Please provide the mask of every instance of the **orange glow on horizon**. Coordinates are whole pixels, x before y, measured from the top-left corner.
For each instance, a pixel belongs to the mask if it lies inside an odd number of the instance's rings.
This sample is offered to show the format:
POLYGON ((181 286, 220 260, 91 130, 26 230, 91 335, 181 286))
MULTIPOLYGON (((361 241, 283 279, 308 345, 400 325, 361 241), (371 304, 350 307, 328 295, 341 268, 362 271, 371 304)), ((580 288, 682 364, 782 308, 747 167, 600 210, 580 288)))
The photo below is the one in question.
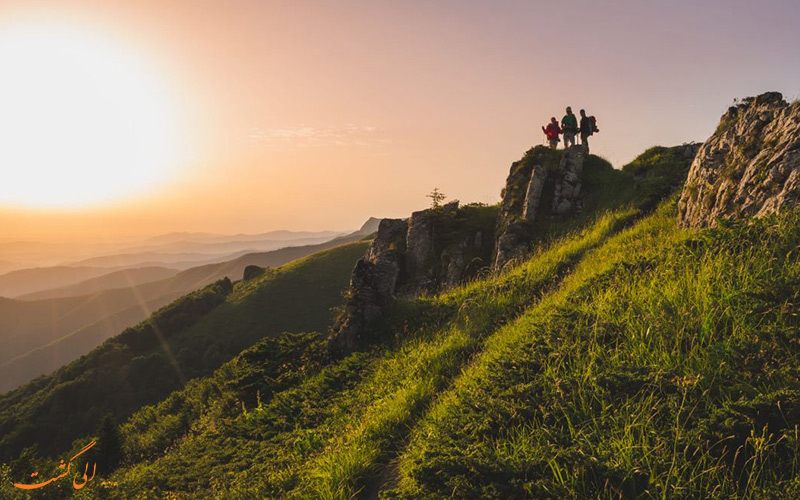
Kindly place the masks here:
POLYGON ((142 0, 3 0, 0 9, 0 262, 4 242, 112 240, 174 232, 258 233, 273 230, 355 230, 369 217, 404 217, 429 205, 425 195, 435 187, 463 202, 497 203, 509 166, 533 146, 543 144, 541 126, 569 105, 597 117, 602 132, 594 138, 591 150, 620 168, 651 146, 706 140, 733 99, 777 89, 789 98, 800 95, 800 65, 794 64, 800 33, 793 24, 800 13, 798 2, 773 2, 768 10, 758 2, 711 0, 705 2, 571 1, 562 6, 523 0, 472 2, 452 0, 402 2, 233 0, 226 2, 142 0))

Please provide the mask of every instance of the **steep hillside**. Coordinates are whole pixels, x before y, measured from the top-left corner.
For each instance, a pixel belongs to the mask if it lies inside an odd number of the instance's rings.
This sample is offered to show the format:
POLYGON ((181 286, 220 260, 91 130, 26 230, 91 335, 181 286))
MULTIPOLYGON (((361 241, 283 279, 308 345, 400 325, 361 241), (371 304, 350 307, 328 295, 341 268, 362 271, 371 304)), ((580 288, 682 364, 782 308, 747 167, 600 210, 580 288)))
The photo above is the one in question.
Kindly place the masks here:
POLYGON ((31 447, 46 455, 67 449, 73 440, 93 430, 103 415, 110 413, 121 420, 142 405, 156 402, 194 377, 206 375, 233 356, 262 338, 288 331, 324 330, 333 316, 332 308, 339 304, 353 265, 366 249, 366 242, 356 242, 325 251, 267 272, 259 278, 231 286, 230 280, 225 279, 187 296, 158 311, 152 318, 133 328, 129 328, 71 364, 0 397, 0 456, 6 460, 16 457, 23 449, 31 447))
MULTIPOLYGON (((652 247, 676 229, 669 206, 642 220, 643 214, 661 198, 679 187, 691 159, 679 155, 680 148, 652 150, 622 171, 600 170, 598 183, 610 192, 614 183, 627 187, 625 196, 609 196, 593 205, 600 211, 585 210, 562 221, 573 226, 568 230, 541 231, 539 248, 531 248, 532 255, 506 273, 474 278, 468 284, 452 287, 437 295, 398 297, 387 305, 382 318, 374 324, 365 349, 338 359, 329 357, 325 337, 315 333, 266 339, 225 364, 210 377, 197 379, 155 406, 143 408, 121 426, 122 454, 121 467, 109 477, 107 494, 135 498, 160 497, 273 498, 348 498, 359 495, 373 497, 394 487, 399 476, 392 464, 400 457, 414 432, 425 422, 427 412, 457 385, 462 373, 508 329, 540 304, 549 304, 560 289, 577 290, 638 251, 652 247)), ((86 490, 90 498, 102 493, 86 490)))
MULTIPOLYGON (((219 498, 287 497, 306 498, 348 498, 360 490, 379 490, 384 467, 403 446, 409 428, 415 428, 428 406, 448 388, 471 358, 481 352, 500 325, 511 322, 561 282, 582 261, 603 247, 603 253, 621 256, 618 245, 609 250, 606 241, 637 216, 635 211, 624 211, 601 218, 590 229, 564 239, 506 276, 478 282, 432 299, 416 299, 398 304, 390 317, 400 340, 379 349, 355 354, 331 364, 316 342, 305 347, 303 339, 285 339, 285 352, 264 344, 259 351, 244 353, 207 380, 155 408, 140 411, 122 429, 129 466, 112 477, 122 491, 133 495, 144 491, 184 493, 188 499, 198 487, 219 498), (275 361, 284 357, 298 364, 278 368, 275 361), (174 418, 185 414, 183 426, 174 418), (200 394, 212 395, 205 402, 200 394)), ((625 240, 650 245, 660 226, 650 224, 625 240)), ((583 266, 595 267, 595 259, 583 266)))
POLYGON ((0 329, 0 373, 12 371, 21 363, 26 363, 25 369, 14 373, 13 377, 0 380, 0 392, 11 389, 37 375, 48 373, 92 349, 108 338, 146 318, 154 311, 187 293, 224 278, 240 280, 247 265, 266 267, 277 267, 297 259, 350 242, 359 240, 368 234, 367 228, 322 244, 297 247, 289 247, 270 252, 247 254, 231 261, 192 268, 181 272, 171 278, 129 287, 104 290, 87 296, 29 301, 0 299, 0 315, 2 322, 0 329))

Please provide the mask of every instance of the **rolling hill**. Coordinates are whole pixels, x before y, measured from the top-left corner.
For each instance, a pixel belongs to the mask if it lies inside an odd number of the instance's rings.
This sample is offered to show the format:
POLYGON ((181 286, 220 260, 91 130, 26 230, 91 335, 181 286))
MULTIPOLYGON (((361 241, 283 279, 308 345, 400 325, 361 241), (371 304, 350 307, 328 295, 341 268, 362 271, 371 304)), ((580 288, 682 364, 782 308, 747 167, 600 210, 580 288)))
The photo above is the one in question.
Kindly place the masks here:
MULTIPOLYGON (((142 405, 159 401, 185 377, 194 377, 236 355, 213 374, 195 379, 161 403, 139 410, 122 427, 124 465, 112 476, 122 495, 140 491, 191 497, 198 488, 221 498, 283 497, 293 495, 302 498, 324 496, 327 453, 354 451, 352 458, 329 455, 344 466, 354 459, 368 462, 334 474, 344 480, 345 491, 357 491, 372 480, 393 444, 421 411, 447 385, 498 326, 510 322, 552 289, 586 256, 638 220, 683 180, 689 164, 666 148, 655 148, 620 173, 595 156, 586 160, 585 211, 577 218, 538 224, 540 244, 548 246, 531 263, 501 277, 480 277, 470 284, 434 297, 425 295, 397 302, 374 329, 373 347, 340 360, 329 356, 323 334, 313 333, 274 337, 278 331, 326 332, 332 316, 328 308, 342 303, 338 295, 327 304, 325 320, 301 327, 269 329, 270 321, 300 321, 319 305, 309 294, 313 287, 296 278, 284 281, 279 307, 272 308, 273 316, 265 316, 264 301, 247 300, 253 287, 271 284, 270 271, 257 282, 239 283, 225 302, 184 332, 166 340, 179 370, 171 369, 166 357, 157 363, 137 354, 135 375, 143 379, 140 386, 121 373, 108 376, 109 368, 89 368, 106 361, 89 361, 94 353, 46 378, 38 379, 0 398, 0 420, 15 415, 54 415, 51 419, 37 418, 36 430, 21 424, 23 417, 16 417, 0 439, 0 450, 9 450, 6 461, 32 442, 51 453, 65 448, 99 422, 100 414, 109 408, 120 422, 142 405), (73 382, 85 373, 100 373, 120 387, 127 387, 124 398, 110 398, 103 382, 73 382), (235 469, 260 479, 251 485, 243 477, 212 494, 210 481, 235 469), (61 391, 74 395, 80 386, 87 389, 77 409, 61 391), (56 424, 62 417, 78 424, 66 431, 56 424), (157 394, 134 395, 153 385, 159 387, 157 394), (229 338, 244 338, 248 341, 226 343, 229 338), (93 394, 106 394, 102 405, 93 394), (363 450, 346 441, 352 437, 363 450), (71 411, 65 415, 58 414, 67 406, 71 411), (177 465, 189 460, 192 468, 177 465), (162 380, 170 390, 161 390, 162 380)), ((362 241, 343 270, 341 286, 346 283, 353 263, 366 247, 362 241)), ((227 268, 215 266, 193 270, 208 279, 223 275, 227 268)), ((264 262, 259 255, 238 258, 235 267, 264 262)), ((133 364, 133 354, 124 355, 120 366, 133 364)), ((482 218, 484 209, 466 211, 482 218)), ((118 342, 111 338, 98 352, 118 342)))
POLYGON ((326 250, 271 270, 258 278, 232 286, 230 280, 224 278, 159 310, 148 320, 106 341, 100 346, 49 376, 41 377, 0 397, 0 454, 7 461, 31 444, 47 455, 62 450, 97 425, 101 417, 109 412, 119 416, 129 414, 144 404, 156 402, 192 378, 208 374, 221 364, 259 340, 286 332, 319 331, 329 324, 348 282, 353 265, 365 252, 368 242, 358 241, 326 250), (65 421, 72 422, 68 427, 61 424, 65 421))
MULTIPOLYGON (((795 436, 800 408, 797 373, 795 263, 788 253, 800 243, 800 219, 796 212, 697 232, 678 228, 674 195, 648 214, 625 206, 596 217, 582 229, 554 240, 503 275, 483 278, 433 297, 416 297, 397 302, 381 323, 372 348, 337 359, 328 358, 320 336, 288 336, 263 341, 222 366, 213 376, 199 379, 158 404, 138 411, 120 427, 123 455, 122 466, 109 476, 116 494, 144 499, 143 493, 189 499, 199 493, 210 498, 651 498, 653 492, 673 492, 690 499, 718 490, 720 498, 739 497, 742 491, 752 491, 752 498, 792 498, 797 489, 795 436)), ((640 158, 626 173, 647 168, 640 158)), ((664 152, 650 151, 651 160, 664 152)))
POLYGON ((139 268, 123 269, 111 272, 67 286, 52 288, 18 296, 16 298, 22 300, 43 300, 57 298, 83 296, 110 289, 130 287, 170 278, 176 275, 179 271, 175 269, 160 267, 145 267, 139 268))
POLYGON ((111 271, 105 268, 84 266, 56 266, 50 267, 23 269, 14 271, 0 275, 0 297, 12 298, 42 290, 65 287, 72 285, 107 274, 111 271))
POLYGON ((246 266, 276 267, 323 250, 361 239, 372 232, 377 223, 368 221, 361 230, 322 244, 283 248, 278 250, 244 255, 229 262, 205 265, 183 271, 170 278, 131 287, 105 290, 86 296, 27 301, 0 298, 0 316, 3 320, 0 336, 0 373, 15 373, 7 378, 0 377, 0 391, 10 390, 34 376, 48 373, 92 349, 120 331, 141 321, 158 308, 164 306, 179 296, 224 278, 239 280, 246 266), (25 370, 16 370, 23 365, 25 370))

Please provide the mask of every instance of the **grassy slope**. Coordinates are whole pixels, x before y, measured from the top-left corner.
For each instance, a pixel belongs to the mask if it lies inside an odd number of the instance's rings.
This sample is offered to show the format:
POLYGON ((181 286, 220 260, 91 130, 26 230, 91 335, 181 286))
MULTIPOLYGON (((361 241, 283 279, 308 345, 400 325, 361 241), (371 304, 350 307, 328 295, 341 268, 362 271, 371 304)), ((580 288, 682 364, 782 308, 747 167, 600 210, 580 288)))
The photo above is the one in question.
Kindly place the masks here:
MULTIPOLYGON (((788 220, 774 230, 733 228, 695 238, 675 228, 671 203, 631 227, 639 212, 622 207, 600 216, 585 214, 586 228, 560 237, 508 275, 479 280, 441 295, 398 303, 382 327, 397 338, 337 362, 327 358, 323 341, 313 334, 267 339, 222 366, 213 376, 196 380, 157 405, 141 409, 122 426, 125 461, 103 487, 81 491, 88 498, 192 498, 198 496, 224 498, 484 497, 506 498, 533 495, 557 497, 698 497, 713 489, 719 497, 731 491, 734 480, 750 481, 750 491, 793 474, 794 443, 775 408, 778 400, 793 413, 796 401, 784 393, 759 399, 754 388, 785 388, 794 383, 793 345, 786 340, 794 309, 791 278, 772 297, 764 286, 777 276, 793 276, 771 257, 797 245, 800 227, 788 220), (757 310, 764 312, 757 319, 773 337, 766 351, 789 370, 766 370, 763 349, 740 349, 729 327, 757 310), (699 366, 749 369, 746 382, 732 390, 717 373, 700 371, 699 366), (686 448, 728 436, 731 431, 743 448, 735 460, 721 449, 686 448), (780 436, 763 439, 758 419, 763 413, 780 436), (737 289, 762 299, 732 301, 726 293, 737 289), (743 279, 725 289, 719 281, 736 271, 743 279), (754 244, 736 245, 755 237, 767 253, 753 254, 754 244), (691 281, 693 266, 704 270, 700 281, 691 281), (764 474, 740 474, 755 463, 764 474), (760 451, 746 454, 749 438, 760 451), (730 400, 748 396, 736 407, 730 400)), ((677 163, 670 150, 655 147, 620 173, 588 169, 586 176, 598 175, 596 210, 627 204, 648 208, 679 184, 688 165, 677 163), (616 193, 603 178, 616 182, 616 193)), ((737 331, 744 338, 759 337, 743 322, 737 331)))
POLYGON ((202 381, 161 405, 140 411, 123 428, 128 456, 136 465, 119 471, 114 477, 122 491, 132 494, 148 491, 156 498, 168 491, 189 493, 199 488, 214 490, 220 498, 249 498, 254 495, 283 496, 292 491, 300 497, 323 495, 325 491, 336 491, 350 480, 356 486, 365 472, 377 466, 406 427, 449 381, 495 326, 513 318, 557 281, 583 254, 600 243, 636 214, 631 210, 601 217, 591 229, 571 236, 515 272, 455 290, 449 294, 410 305, 413 318, 423 314, 437 319, 434 326, 401 342, 395 348, 354 355, 339 363, 326 363, 324 355, 313 356, 319 349, 317 342, 308 345, 309 361, 288 377, 297 381, 278 391, 265 389, 276 375, 270 372, 270 357, 253 357, 255 384, 250 378, 237 375, 242 364, 241 356, 222 367, 211 380, 202 381), (238 472, 232 484, 227 481, 233 471, 238 472), (241 379, 249 381, 249 389, 241 386, 241 379), (156 423, 173 420, 172 426, 156 423))
POLYGON ((339 304, 353 266, 366 249, 367 242, 356 242, 313 255, 270 271, 257 279, 237 285, 218 307, 195 321, 189 321, 180 309, 192 296, 180 300, 158 313, 154 319, 111 339, 87 355, 46 377, 41 377, 20 388, 0 397, 0 449, 6 459, 15 456, 23 447, 36 444, 46 454, 63 450, 76 438, 91 432, 104 413, 111 412, 118 418, 124 418, 142 405, 159 401, 190 378, 207 374, 227 360, 262 337, 288 331, 323 330, 331 320, 333 307, 339 304), (163 325, 177 316, 178 326, 170 330, 163 325), (159 326, 153 331, 147 329, 150 323, 159 326), (177 307, 178 314, 168 314, 177 307))
POLYGON ((757 498, 798 492, 796 478, 800 446, 797 437, 800 408, 797 332, 798 295, 796 291, 800 268, 790 254, 800 244, 800 217, 795 214, 695 235, 675 229, 673 212, 664 211, 625 233, 587 258, 553 295, 528 311, 518 322, 498 332, 454 384, 427 413, 399 458, 400 481, 391 497, 506 498, 516 496, 550 498, 757 498))

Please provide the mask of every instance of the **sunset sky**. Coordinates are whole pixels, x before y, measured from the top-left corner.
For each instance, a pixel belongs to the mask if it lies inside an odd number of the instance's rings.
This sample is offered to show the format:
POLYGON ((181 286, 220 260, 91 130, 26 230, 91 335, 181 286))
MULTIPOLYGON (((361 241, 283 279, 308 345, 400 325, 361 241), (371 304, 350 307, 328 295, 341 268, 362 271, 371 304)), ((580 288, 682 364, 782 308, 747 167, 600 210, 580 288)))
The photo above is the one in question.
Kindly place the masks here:
POLYGON ((402 217, 429 204, 424 195, 434 187, 463 202, 496 202, 512 161, 543 140, 540 126, 570 105, 596 116, 601 133, 593 138, 592 149, 620 167, 648 147, 706 139, 732 99, 776 89, 791 99, 800 95, 800 3, 795 0, 713 0, 505 1, 119 0, 0 0, 0 241, 39 239, 70 241, 150 235, 172 231, 259 232, 277 229, 311 230, 356 228, 370 216, 402 217))

